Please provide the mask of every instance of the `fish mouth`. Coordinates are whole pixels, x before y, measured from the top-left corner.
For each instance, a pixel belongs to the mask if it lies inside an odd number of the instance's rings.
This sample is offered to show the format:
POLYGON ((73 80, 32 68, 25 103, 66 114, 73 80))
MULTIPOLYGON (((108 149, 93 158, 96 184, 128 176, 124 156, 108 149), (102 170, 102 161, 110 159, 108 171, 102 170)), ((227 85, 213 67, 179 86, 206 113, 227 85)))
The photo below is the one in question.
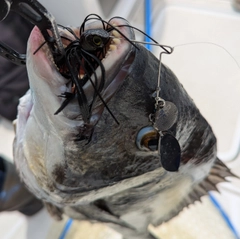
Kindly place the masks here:
MULTIPOLYGON (((51 96, 47 96, 54 98, 48 102, 54 102, 52 107, 48 104, 48 110, 51 108, 52 113, 64 115, 67 119, 81 121, 82 125, 89 125, 94 126, 98 121, 106 105, 113 96, 127 75, 134 58, 134 44, 129 43, 128 39, 135 39, 133 31, 129 26, 128 22, 124 19, 116 17, 111 19, 108 23, 99 21, 92 22, 86 25, 81 34, 79 28, 71 28, 71 31, 67 28, 60 27, 59 30, 63 45, 66 52, 72 51, 72 45, 77 44, 78 49, 76 59, 69 53, 68 58, 65 56, 58 62, 59 56, 57 57, 51 52, 47 43, 40 47, 45 40, 37 27, 34 28, 29 38, 27 63, 28 71, 34 71, 33 73, 45 81, 41 84, 48 84, 51 90, 51 96), (109 39, 105 42, 101 51, 89 49, 86 45, 87 41, 83 35, 89 30, 102 30, 109 34, 109 39), (83 100, 79 98, 79 94, 77 87, 79 83, 86 102, 85 109, 87 108, 89 115, 84 117, 84 111, 81 105, 83 100), (77 57, 79 61, 76 62, 77 57), (73 80, 75 77, 75 83, 73 80)), ((30 82, 31 89, 36 90, 41 82, 30 82)))

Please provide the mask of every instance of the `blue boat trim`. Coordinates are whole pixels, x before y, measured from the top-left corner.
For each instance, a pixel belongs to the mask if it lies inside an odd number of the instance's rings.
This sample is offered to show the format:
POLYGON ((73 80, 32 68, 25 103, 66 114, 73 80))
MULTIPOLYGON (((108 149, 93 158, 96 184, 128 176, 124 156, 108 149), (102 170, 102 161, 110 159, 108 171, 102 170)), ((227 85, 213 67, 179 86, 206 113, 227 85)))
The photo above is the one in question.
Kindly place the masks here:
POLYGON ((209 193, 209 197, 214 206, 217 208, 225 222, 226 222, 227 225, 234 235, 236 239, 240 239, 239 235, 238 235, 237 231, 233 225, 230 219, 219 203, 211 193, 209 193))
POLYGON ((59 238, 60 239, 65 239, 65 238, 67 234, 70 229, 73 222, 73 219, 70 218, 70 220, 69 218, 65 225, 65 227, 64 227, 62 232, 59 238))
MULTIPOLYGON (((151 17, 152 1, 150 0, 145 0, 145 30, 146 34, 148 34, 151 38, 151 29, 152 31, 151 26, 151 17)), ((146 35, 145 37, 145 41, 147 42, 151 42, 151 41, 146 35)), ((149 50, 151 50, 152 46, 147 44, 146 47, 149 50)))

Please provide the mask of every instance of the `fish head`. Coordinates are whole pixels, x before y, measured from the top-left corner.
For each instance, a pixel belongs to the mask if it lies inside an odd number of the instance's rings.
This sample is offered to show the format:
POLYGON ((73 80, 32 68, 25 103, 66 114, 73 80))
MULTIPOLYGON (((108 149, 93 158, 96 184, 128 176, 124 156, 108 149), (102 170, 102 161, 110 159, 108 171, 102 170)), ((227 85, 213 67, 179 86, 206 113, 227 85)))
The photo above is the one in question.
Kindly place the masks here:
POLYGON ((38 28, 33 29, 28 42, 27 67, 30 84, 30 90, 21 100, 19 105, 15 140, 13 149, 15 162, 21 177, 31 191, 38 197, 59 207, 74 207, 93 203, 97 200, 105 200, 109 202, 107 206, 117 215, 121 215, 135 208, 135 203, 140 209, 145 205, 143 200, 150 200, 148 204, 149 214, 153 212, 156 216, 151 222, 157 222, 167 220, 178 213, 187 203, 183 203, 195 185, 203 180, 208 174, 216 158, 216 140, 210 127, 171 70, 163 65, 161 71, 161 97, 175 105, 177 112, 177 121, 172 123, 168 133, 174 137, 181 150, 181 159, 179 168, 174 172, 169 172, 162 167, 158 147, 160 134, 153 128, 149 117, 154 111, 159 65, 159 60, 155 57, 144 47, 130 42, 134 37, 133 31, 126 20, 119 18, 112 18, 109 23, 98 21, 86 25, 84 29, 80 28, 59 29, 66 54, 69 58, 64 57, 65 61, 56 61, 56 57, 52 54, 47 44, 41 45, 45 42, 38 28), (101 39, 92 37, 97 32, 101 39), (152 207, 157 205, 158 211, 152 207), (74 80, 69 76, 69 70, 72 76, 74 80))

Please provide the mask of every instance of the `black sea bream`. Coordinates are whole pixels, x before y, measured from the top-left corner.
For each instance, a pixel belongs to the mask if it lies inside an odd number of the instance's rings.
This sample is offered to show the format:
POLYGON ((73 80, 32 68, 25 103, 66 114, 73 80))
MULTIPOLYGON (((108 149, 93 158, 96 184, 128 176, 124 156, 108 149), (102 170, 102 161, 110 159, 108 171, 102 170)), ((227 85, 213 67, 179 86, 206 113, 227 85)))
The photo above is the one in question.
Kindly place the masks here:
MULTIPOLYGON (((45 40, 36 26, 33 30, 28 41, 27 67, 31 88, 19 103, 14 152, 15 163, 22 179, 30 190, 39 198, 44 201, 49 211, 58 218, 64 213, 75 219, 95 221, 106 223, 123 234, 125 238, 151 238, 147 228, 149 224, 158 225, 178 214, 183 208, 206 194, 210 190, 216 190, 216 184, 232 174, 217 157, 216 140, 211 128, 172 71, 162 64, 161 73, 161 86, 160 97, 174 104, 178 109, 177 121, 168 131, 179 143, 181 150, 180 167, 173 172, 166 170, 162 165, 157 147, 151 147, 158 144, 158 132, 152 132, 149 117, 154 111, 155 100, 153 96, 157 86, 159 60, 140 44, 134 45, 125 38, 134 39, 134 33, 128 25, 116 28, 124 35, 115 30, 109 30, 110 38, 105 44, 106 54, 95 54, 101 61, 105 71, 100 66, 93 68, 89 68, 92 75, 92 82, 87 78, 82 86, 87 102, 89 116, 81 114, 85 107, 79 107, 78 94, 74 94, 76 86, 63 76, 66 66, 56 66, 47 44, 34 53, 45 40), (101 82, 102 73, 105 72, 104 83, 97 95, 92 83, 101 82), (74 96, 65 106, 58 110, 69 95, 74 96), (144 133, 138 134, 144 128, 144 133)), ((66 38, 74 40, 74 36, 69 31, 60 29, 65 48, 70 43, 66 38)), ((87 25, 84 30, 104 28, 101 20, 87 25)), ((114 18, 109 22, 116 27, 128 24, 124 19, 114 18)), ((77 69, 79 82, 83 81, 86 74, 83 69, 77 69)), ((86 43, 87 37, 81 39, 81 47, 86 43)), ((79 29, 72 29, 78 37, 79 29)), ((85 48, 88 53, 87 43, 85 48)))

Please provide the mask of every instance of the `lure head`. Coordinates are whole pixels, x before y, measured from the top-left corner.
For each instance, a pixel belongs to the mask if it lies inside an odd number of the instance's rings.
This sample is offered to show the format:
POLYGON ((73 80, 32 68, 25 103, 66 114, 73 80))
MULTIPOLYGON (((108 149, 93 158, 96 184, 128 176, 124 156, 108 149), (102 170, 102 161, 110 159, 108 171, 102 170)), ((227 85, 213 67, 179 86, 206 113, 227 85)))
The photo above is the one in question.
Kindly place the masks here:
POLYGON ((107 43, 111 40, 110 36, 111 34, 107 31, 103 29, 90 29, 88 30, 87 30, 81 34, 80 40, 79 42, 81 47, 86 51, 91 52, 95 52, 98 50, 103 50, 103 48, 107 48, 107 43))

